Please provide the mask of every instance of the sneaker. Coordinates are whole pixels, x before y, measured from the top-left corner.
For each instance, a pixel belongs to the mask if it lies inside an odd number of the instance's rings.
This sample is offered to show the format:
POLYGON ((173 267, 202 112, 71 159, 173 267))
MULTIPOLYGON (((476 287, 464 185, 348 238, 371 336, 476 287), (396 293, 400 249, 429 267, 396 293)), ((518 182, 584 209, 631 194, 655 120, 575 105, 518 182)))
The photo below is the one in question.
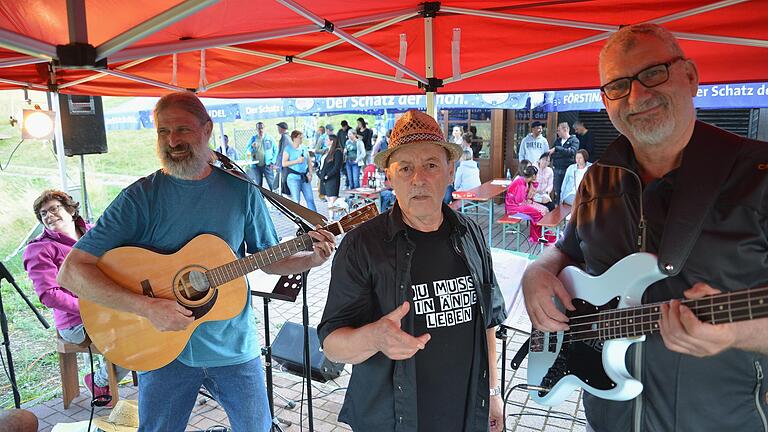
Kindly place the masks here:
POLYGON ((93 374, 88 372, 83 378, 83 384, 87 391, 91 396, 93 398, 99 398, 105 396, 111 396, 108 385, 103 387, 93 384, 93 374))

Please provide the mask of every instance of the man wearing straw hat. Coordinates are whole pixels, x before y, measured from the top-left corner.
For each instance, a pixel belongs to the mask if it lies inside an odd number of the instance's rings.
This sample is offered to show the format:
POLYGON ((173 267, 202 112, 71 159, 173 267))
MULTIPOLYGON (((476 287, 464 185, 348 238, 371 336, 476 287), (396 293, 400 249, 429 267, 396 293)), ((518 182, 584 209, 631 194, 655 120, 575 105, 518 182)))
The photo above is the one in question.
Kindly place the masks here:
POLYGON ((328 300, 318 329, 325 353, 330 359, 354 364, 345 401, 338 418, 356 430, 440 431, 451 430, 475 431, 502 430, 502 405, 497 385, 495 327, 505 319, 504 302, 493 272, 490 252, 479 225, 441 203, 444 191, 454 178, 454 162, 461 153, 461 146, 446 142, 438 124, 433 118, 419 111, 408 111, 397 122, 392 132, 389 148, 374 157, 376 165, 385 170, 397 197, 393 208, 347 235, 334 258, 328 300))

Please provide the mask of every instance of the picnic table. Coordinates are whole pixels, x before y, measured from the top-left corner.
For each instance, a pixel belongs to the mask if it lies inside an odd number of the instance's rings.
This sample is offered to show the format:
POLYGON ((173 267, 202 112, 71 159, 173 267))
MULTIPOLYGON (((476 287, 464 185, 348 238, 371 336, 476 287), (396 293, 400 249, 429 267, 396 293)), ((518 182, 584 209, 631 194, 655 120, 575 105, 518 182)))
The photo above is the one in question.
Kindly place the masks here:
POLYGON ((484 183, 479 186, 466 191, 456 192, 453 195, 454 199, 462 201, 460 210, 463 214, 472 209, 479 213, 484 213, 488 215, 488 239, 489 247, 492 247, 493 215, 493 202, 495 197, 505 193, 510 181, 502 179, 495 179, 484 183))
POLYGON ((350 207, 354 208, 372 203, 375 203, 379 208, 379 198, 382 191, 389 189, 385 187, 372 188, 364 187, 348 190, 347 192, 351 197, 351 203, 350 207))

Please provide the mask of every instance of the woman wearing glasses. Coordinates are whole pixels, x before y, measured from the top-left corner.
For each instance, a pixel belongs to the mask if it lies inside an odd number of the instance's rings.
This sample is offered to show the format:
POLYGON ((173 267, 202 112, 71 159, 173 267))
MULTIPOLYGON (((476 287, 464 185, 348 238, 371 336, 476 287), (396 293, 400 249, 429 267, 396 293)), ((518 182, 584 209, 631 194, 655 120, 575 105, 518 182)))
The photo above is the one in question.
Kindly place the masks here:
MULTIPOLYGON (((85 339, 85 332, 79 311, 79 302, 77 297, 67 289, 59 286, 56 279, 61 265, 77 240, 91 228, 78 213, 79 203, 73 200, 71 196, 59 190, 45 190, 35 201, 33 205, 34 214, 44 228, 42 233, 28 244, 23 255, 23 264, 42 304, 53 310, 55 325, 61 338, 70 343, 81 344, 85 339)), ((108 378, 104 362, 94 374, 89 373, 83 377, 83 382, 87 390, 95 397, 109 395, 108 378)), ((129 371, 118 367, 116 376, 120 381, 129 371)))

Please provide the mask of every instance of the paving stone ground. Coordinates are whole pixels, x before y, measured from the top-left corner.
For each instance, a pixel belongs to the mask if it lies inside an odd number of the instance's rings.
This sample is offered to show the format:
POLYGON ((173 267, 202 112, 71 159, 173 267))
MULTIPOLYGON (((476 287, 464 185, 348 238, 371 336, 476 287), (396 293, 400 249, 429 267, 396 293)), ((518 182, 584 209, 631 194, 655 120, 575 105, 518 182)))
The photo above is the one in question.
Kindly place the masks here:
MULTIPOLYGON (((580 392, 575 392, 564 404, 551 408, 543 407, 530 400, 527 392, 515 391, 510 395, 507 407, 507 431, 581 432, 585 430, 583 405, 580 392)), ((289 432, 310 430, 302 378, 276 367, 274 371, 275 410, 277 419, 283 431, 289 432)), ((351 430, 347 425, 338 421, 337 416, 343 402, 351 368, 348 364, 339 378, 325 383, 313 382, 312 387, 313 398, 312 402, 314 430, 324 432, 351 430)), ((39 431, 50 431, 55 424, 87 420, 90 414, 89 399, 85 390, 81 388, 81 393, 65 411, 60 397, 43 402, 33 402, 27 408, 37 415, 40 423, 39 431)), ((314 269, 309 273, 307 294, 310 326, 316 327, 320 320, 327 296, 331 265, 330 259, 325 265, 314 269)), ((189 420, 187 431, 203 431, 213 426, 220 425, 228 426, 226 413, 215 401, 200 396, 189 420)), ((286 321, 301 323, 302 311, 301 296, 296 303, 278 301, 270 301, 270 335, 273 340, 286 321)), ((528 337, 522 332, 510 331, 507 335, 507 361, 505 366, 507 386, 525 382, 527 361, 516 371, 510 370, 509 361, 528 337)), ((280 236, 290 236, 296 231, 292 223, 272 208, 271 213, 280 236)), ((501 227, 494 223, 493 237, 493 247, 514 249, 513 236, 507 236, 506 244, 502 244, 501 227)), ((254 310, 259 322, 259 339, 264 341, 263 304, 261 298, 253 297, 254 310)), ((120 398, 137 399, 137 389, 129 383, 120 386, 120 398)), ((488 221, 486 216, 474 216, 487 234, 488 221)), ((495 207, 494 221, 503 215, 503 203, 499 202, 495 207)), ((537 253, 539 248, 523 243, 525 253, 537 253)), ((109 410, 104 408, 96 408, 94 416, 109 415, 109 410)), ((316 199, 319 211, 326 215, 326 204, 316 199)), ((497 341, 497 352, 501 355, 501 341, 497 341)))

